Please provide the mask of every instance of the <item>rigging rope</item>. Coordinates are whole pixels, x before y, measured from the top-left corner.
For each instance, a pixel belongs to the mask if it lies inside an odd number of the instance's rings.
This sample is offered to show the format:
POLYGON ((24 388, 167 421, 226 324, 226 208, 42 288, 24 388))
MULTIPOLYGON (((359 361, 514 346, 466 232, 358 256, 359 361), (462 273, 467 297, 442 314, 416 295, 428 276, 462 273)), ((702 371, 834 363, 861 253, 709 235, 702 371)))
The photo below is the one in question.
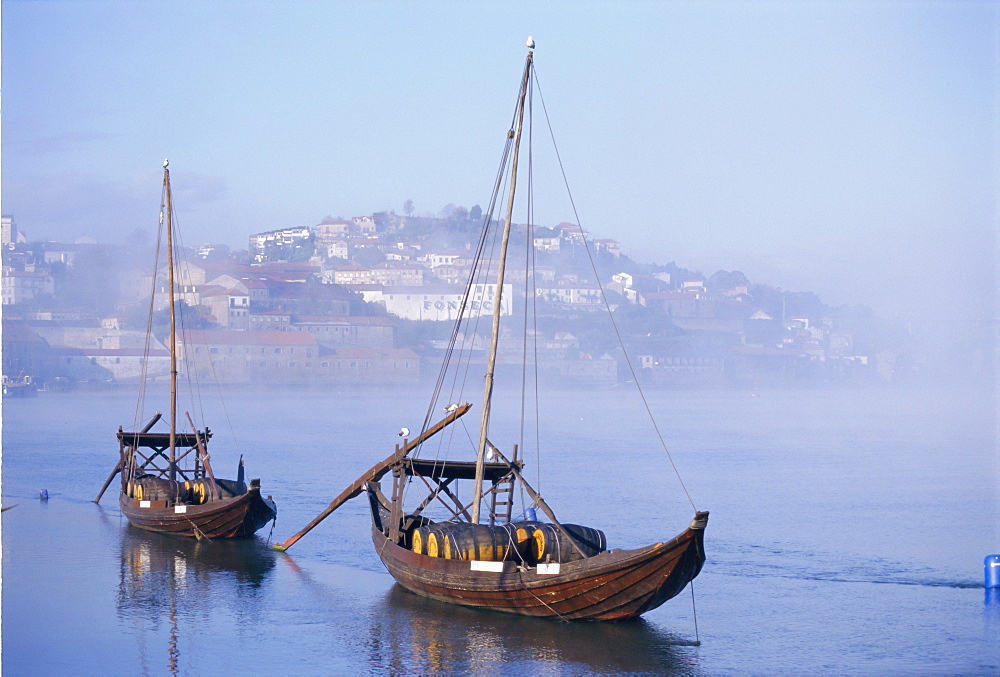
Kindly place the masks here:
POLYGON ((630 374, 662 448, 665 453, 683 491, 693 509, 697 509, 663 437, 644 392, 640 384, 616 322, 602 282, 598 273, 569 185, 564 166, 558 149, 541 90, 540 83, 537 83, 537 75, 532 71, 538 90, 539 97, 557 160, 573 213, 577 224, 580 228, 583 243, 600 292, 601 298, 609 316, 613 330, 620 347, 630 374))
POLYGON ((152 280, 143 353, 143 360, 139 380, 136 407, 133 423, 133 429, 137 430, 141 421, 145 418, 144 413, 145 392, 148 374, 148 367, 150 352, 150 348, 153 336, 153 320, 162 238, 165 213, 166 190, 164 185, 161 192, 161 201, 156 242, 153 264, 152 280))
MULTIPOLYGON (((197 412, 196 425, 204 428, 207 420, 199 370, 199 361, 195 354, 186 313, 182 312, 178 314, 181 327, 181 336, 184 341, 183 361, 189 401, 192 409, 197 412)), ((178 226, 178 217, 171 204, 171 210, 175 242, 173 259, 183 265, 177 266, 183 270, 180 286, 195 286, 191 277, 191 264, 181 230, 178 226)), ((222 390, 222 386, 214 360, 210 352, 204 357, 208 362, 210 374, 221 405, 231 441, 236 454, 243 454, 222 390)), ((182 298, 183 308, 190 308, 182 298)))
MULTIPOLYGON (((432 423, 436 408, 441 402, 441 396, 451 371, 451 383, 449 391, 449 404, 461 401, 471 368, 471 358, 475 350, 477 331, 482 312, 468 313, 477 281, 481 279, 485 296, 490 257, 486 252, 496 252, 498 236, 494 227, 497 208, 502 205, 500 196, 507 185, 507 167, 510 161, 514 137, 513 130, 517 117, 516 105, 495 179, 490 201, 484 213, 480 235, 473 258, 473 263, 458 310, 457 319, 452 329, 435 384, 432 396, 421 427, 421 432, 426 431, 432 423), (448 369, 455 362, 456 350, 461 364, 464 355, 464 368, 448 369)), ((435 459, 439 461, 443 449, 454 437, 454 431, 448 436, 438 436, 435 459)), ((421 449, 412 451, 412 456, 419 456, 421 449)), ((497 290, 498 299, 503 290, 497 290)))
MULTIPOLYGON (((542 488, 540 429, 540 406, 538 358, 537 283, 535 261, 536 256, 534 244, 534 198, 533 89, 533 79, 529 77, 528 84, 529 89, 527 101, 528 113, 528 158, 526 202, 525 291, 525 303, 522 357, 522 389, 520 442, 526 456, 528 449, 524 442, 525 413, 527 380, 529 309, 530 308, 531 343, 533 372, 534 422, 535 480, 539 493, 542 488)), ((523 486, 519 484, 522 506, 526 503, 523 486)))

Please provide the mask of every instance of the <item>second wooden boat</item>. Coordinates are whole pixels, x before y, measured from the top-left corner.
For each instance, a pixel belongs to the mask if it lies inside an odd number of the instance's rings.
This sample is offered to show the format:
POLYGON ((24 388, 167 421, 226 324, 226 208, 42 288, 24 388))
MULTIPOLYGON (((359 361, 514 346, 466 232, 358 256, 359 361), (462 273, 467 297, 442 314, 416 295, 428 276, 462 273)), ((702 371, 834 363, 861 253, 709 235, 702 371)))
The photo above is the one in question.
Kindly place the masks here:
MULTIPOLYGON (((208 444, 212 434, 208 428, 197 429, 189 413, 186 417, 190 432, 183 432, 179 427, 177 404, 178 355, 172 200, 168 162, 163 163, 163 204, 160 223, 166 234, 167 264, 167 292, 169 315, 170 393, 168 431, 152 433, 152 429, 162 418, 159 412, 140 430, 133 432, 118 430, 119 460, 94 502, 99 502, 115 475, 120 473, 121 484, 119 503, 122 512, 133 526, 150 531, 179 536, 214 539, 250 537, 276 516, 277 508, 270 496, 262 497, 258 478, 245 483, 243 458, 239 459, 236 480, 216 478, 208 455, 208 444)), ((140 402, 143 398, 144 380, 140 379, 140 402)), ((151 322, 146 334, 152 335, 151 322)))

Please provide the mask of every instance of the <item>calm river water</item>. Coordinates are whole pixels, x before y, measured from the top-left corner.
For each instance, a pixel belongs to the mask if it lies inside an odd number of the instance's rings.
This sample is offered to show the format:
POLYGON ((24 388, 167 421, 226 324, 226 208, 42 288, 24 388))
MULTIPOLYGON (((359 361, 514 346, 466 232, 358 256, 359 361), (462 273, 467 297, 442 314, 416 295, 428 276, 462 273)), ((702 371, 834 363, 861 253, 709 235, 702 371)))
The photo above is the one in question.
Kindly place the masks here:
MULTIPOLYGON (((3 402, 2 491, 2 525, 2 666, 5 675, 137 675, 431 673, 519 674, 662 673, 997 674, 1000 670, 1000 598, 983 589, 983 557, 1000 551, 1000 524, 996 401, 989 395, 955 391, 653 391, 648 400, 697 508, 712 511, 706 538, 708 560, 691 596, 688 591, 634 623, 564 624, 464 609, 420 599, 397 588, 371 548, 367 509, 362 499, 349 502, 284 555, 268 549, 306 524, 346 485, 391 451, 401 425, 417 429, 424 413, 423 390, 416 391, 225 391, 225 408, 204 402, 205 418, 216 432, 212 463, 229 477, 243 453, 248 471, 279 504, 278 522, 247 542, 199 542, 165 538, 131 529, 119 515, 114 483, 99 506, 91 502, 116 461, 118 425, 131 426, 134 407, 131 391, 53 393, 3 402)), ((661 448, 635 441, 648 425, 640 408, 611 391, 564 392, 551 398, 560 425, 541 460, 540 490, 561 518, 604 529, 612 547, 634 547, 675 535, 693 516, 661 448)))

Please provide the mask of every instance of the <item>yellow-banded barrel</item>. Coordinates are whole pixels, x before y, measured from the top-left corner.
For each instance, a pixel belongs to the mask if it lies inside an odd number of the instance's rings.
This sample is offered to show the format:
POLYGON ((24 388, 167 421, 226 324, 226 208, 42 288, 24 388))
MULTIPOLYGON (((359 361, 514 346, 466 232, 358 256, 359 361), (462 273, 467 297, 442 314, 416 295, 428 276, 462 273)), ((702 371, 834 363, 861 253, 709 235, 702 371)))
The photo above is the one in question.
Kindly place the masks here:
POLYGON ((445 557, 445 536, 450 530, 461 527, 463 523, 449 522, 437 523, 427 526, 426 536, 423 554, 433 557, 445 557))
POLYGON ((414 529, 411 534, 411 550, 418 554, 428 554, 426 551, 428 544, 428 537, 431 527, 426 525, 414 529))
MULTIPOLYGON (((534 529, 532 535, 534 546, 532 553, 535 562, 551 561, 556 562, 565 562, 583 559, 579 551, 559 528, 552 524, 538 524, 534 529)), ((604 552, 607 548, 607 541, 604 533, 598 529, 572 524, 564 524, 563 527, 586 557, 592 556, 604 552)))
POLYGON ((519 522, 510 523, 507 527, 511 532, 513 542, 520 559, 530 564, 536 563, 535 551, 534 532, 540 527, 544 525, 542 522, 534 521, 521 521, 519 522))
POLYGON ((134 481, 133 497, 139 500, 164 501, 168 501, 174 499, 174 484, 168 480, 151 477, 143 477, 134 481))
POLYGON ((513 540, 509 529, 502 526, 493 526, 481 524, 460 524, 442 533, 443 541, 443 557, 449 559, 475 560, 486 561, 502 561, 508 558, 513 551, 513 540))

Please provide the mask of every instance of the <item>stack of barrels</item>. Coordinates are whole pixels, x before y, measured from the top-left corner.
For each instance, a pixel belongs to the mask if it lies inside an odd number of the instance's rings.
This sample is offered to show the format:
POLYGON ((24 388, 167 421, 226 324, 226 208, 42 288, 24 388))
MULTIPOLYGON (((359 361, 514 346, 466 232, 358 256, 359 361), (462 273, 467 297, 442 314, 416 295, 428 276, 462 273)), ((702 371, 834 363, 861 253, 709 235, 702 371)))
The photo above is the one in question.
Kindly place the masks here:
POLYGON ((206 478, 181 482, 173 482, 169 480, 147 475, 129 481, 126 489, 129 496, 137 500, 160 501, 175 501, 195 505, 199 505, 204 503, 213 496, 211 480, 206 478))
POLYGON ((569 562, 598 554, 608 549, 605 534, 598 529, 566 523, 562 527, 572 538, 572 543, 555 524, 524 521, 495 526, 458 522, 430 523, 412 530, 410 538, 412 551, 420 554, 448 559, 491 561, 514 560, 533 566, 540 562, 569 562))

